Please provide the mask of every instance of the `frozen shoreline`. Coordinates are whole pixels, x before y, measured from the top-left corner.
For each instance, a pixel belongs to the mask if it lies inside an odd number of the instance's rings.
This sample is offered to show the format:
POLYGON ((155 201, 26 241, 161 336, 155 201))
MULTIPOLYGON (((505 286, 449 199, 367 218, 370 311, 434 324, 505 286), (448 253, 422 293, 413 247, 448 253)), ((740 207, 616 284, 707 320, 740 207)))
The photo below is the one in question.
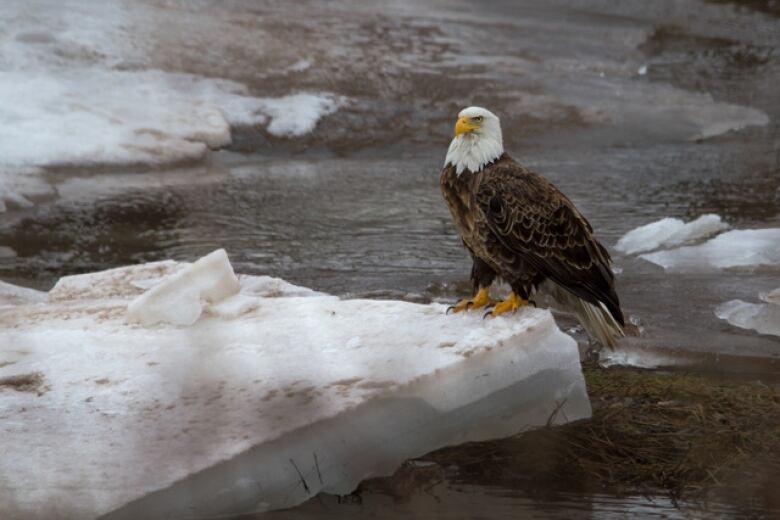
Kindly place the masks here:
POLYGON ((144 305, 164 304, 185 308, 181 302, 207 293, 188 292, 187 280, 208 291, 229 285, 232 274, 219 266, 223 260, 212 256, 200 271, 177 262, 160 262, 65 278, 41 301, 41 293, 9 290, 9 302, 0 306, 0 403, 16 418, 1 425, 7 455, 0 459, 0 498, 12 515, 54 518, 95 517, 115 511, 109 518, 136 518, 139 511, 178 515, 232 513, 290 507, 320 492, 349 493, 363 478, 391 473, 402 461, 446 445, 505 436, 530 428, 576 420, 591 415, 575 342, 559 330, 548 311, 528 308, 514 317, 483 321, 479 315, 446 316, 442 304, 422 305, 393 301, 343 300, 267 277, 239 276, 239 294, 213 296, 193 326, 128 324, 126 306, 151 286, 144 305), (163 280, 178 280, 170 289, 154 292, 163 280), (214 288, 204 284, 203 271, 213 273, 214 288))

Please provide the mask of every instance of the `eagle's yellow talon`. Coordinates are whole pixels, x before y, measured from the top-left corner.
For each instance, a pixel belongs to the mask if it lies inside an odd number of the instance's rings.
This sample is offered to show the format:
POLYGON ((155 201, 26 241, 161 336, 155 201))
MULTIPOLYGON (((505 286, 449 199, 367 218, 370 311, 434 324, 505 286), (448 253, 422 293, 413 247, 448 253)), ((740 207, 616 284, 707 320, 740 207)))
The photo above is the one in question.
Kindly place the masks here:
POLYGON ((478 309, 492 303, 489 294, 489 288, 480 288, 476 295, 471 299, 464 299, 460 301, 455 305, 448 308, 447 313, 451 310, 456 313, 466 310, 478 309))
POLYGON ((513 312, 523 306, 529 304, 528 300, 522 299, 513 292, 512 291, 505 300, 498 303, 495 306, 486 316, 497 316, 509 312, 513 312))

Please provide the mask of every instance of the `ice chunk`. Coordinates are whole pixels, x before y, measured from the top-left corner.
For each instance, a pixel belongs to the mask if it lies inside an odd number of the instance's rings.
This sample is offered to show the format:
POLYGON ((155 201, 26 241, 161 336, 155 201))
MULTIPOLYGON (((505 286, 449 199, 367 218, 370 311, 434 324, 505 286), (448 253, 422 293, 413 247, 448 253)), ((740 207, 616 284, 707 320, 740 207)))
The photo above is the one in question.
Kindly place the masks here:
POLYGON ((759 333, 780 336, 780 287, 767 294, 761 294, 761 299, 769 303, 751 303, 736 299, 724 303, 715 308, 715 313, 718 318, 728 321, 732 325, 745 329, 754 330, 759 333))
POLYGON ((163 288, 171 279, 192 281, 195 265, 159 262, 63 279, 45 302, 0 307, 0 362, 0 377, 35 374, 35 392, 0 388, 0 406, 7 418, 0 422, 3 455, 0 459, 0 502, 8 518, 191 518, 293 506, 320 492, 349 493, 364 478, 392 473, 404 460, 446 445, 505 436, 526 429, 585 418, 591 414, 575 342, 558 330, 549 311, 527 307, 512 317, 482 320, 480 314, 445 315, 445 306, 382 300, 342 300, 267 277, 240 276, 241 291, 217 304, 230 318, 206 313, 190 328, 163 324, 149 329, 125 322, 125 307, 140 291, 135 282, 160 277, 163 288))
POLYGON ((760 293, 759 296, 764 302, 780 305, 780 287, 773 290, 768 293, 760 293))
POLYGON ((651 251, 663 247, 667 248, 693 242, 707 238, 728 228, 728 224, 724 223, 718 215, 712 214, 705 214, 690 222, 686 223, 679 219, 673 218, 665 218, 637 228, 627 233, 619 239, 615 247, 619 251, 628 254, 636 254, 651 251))
POLYGON ((239 283, 224 249, 220 249, 200 259, 191 265, 169 276, 130 303, 127 309, 127 320, 145 325, 153 325, 161 322, 177 325, 192 325, 201 315, 204 302, 215 303, 239 292, 239 283))
POLYGON ((702 244, 664 251, 641 255, 640 257, 661 266, 665 269, 671 271, 696 271, 718 269, 739 268, 744 269, 761 267, 765 268, 769 267, 776 268, 780 266, 780 229, 772 228, 770 229, 742 230, 734 230, 726 232, 702 244))
POLYGON ((339 98, 329 95, 303 93, 291 95, 276 99, 266 99, 262 101, 262 111, 270 116, 271 120, 267 127, 268 132, 277 136, 300 136, 312 131, 320 118, 334 112, 344 102, 339 98))

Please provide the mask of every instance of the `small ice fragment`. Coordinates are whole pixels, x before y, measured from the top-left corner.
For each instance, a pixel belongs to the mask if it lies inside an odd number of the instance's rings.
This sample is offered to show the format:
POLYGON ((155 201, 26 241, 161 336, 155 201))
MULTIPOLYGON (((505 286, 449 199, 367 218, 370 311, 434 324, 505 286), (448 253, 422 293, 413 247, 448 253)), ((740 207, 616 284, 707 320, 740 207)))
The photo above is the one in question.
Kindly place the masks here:
POLYGON ((301 72, 306 70, 310 68, 313 62, 309 59, 301 59, 288 67, 287 71, 297 72, 301 72))
POLYGON ((200 316, 203 309, 203 300, 214 303, 239 292, 239 284, 224 249, 219 249, 200 259, 191 265, 169 276, 160 283, 131 302, 127 309, 128 321, 140 323, 147 326, 162 322, 177 325, 192 325, 200 316))
POLYGON ((637 72, 638 72, 638 75, 642 76, 646 74, 648 70, 648 66, 646 64, 641 66, 640 66, 637 72))
POLYGON ((672 218, 665 218, 637 228, 627 233, 619 239, 615 247, 619 251, 628 254, 636 254, 651 251, 663 247, 673 247, 703 239, 715 234, 728 228, 728 225, 721 220, 720 216, 713 214, 706 214, 688 223, 684 223, 680 219, 672 218))
POLYGON ((233 319, 252 311, 259 307, 259 302, 257 298, 241 294, 236 294, 226 298, 219 302, 211 305, 205 310, 211 315, 217 316, 224 319, 233 319))
POLYGON ((24 420, 3 422, 0 475, 13 475, 13 482, 34 483, 35 493, 27 486, 0 487, 4 518, 180 518, 228 516, 264 509, 289 508, 319 493, 347 494, 365 477, 390 474, 405 461, 444 446, 508 436, 518 432, 586 418, 591 415, 577 344, 559 330, 549 310, 527 308, 508 319, 483 320, 480 314, 448 316, 442 304, 419 305, 400 301, 342 299, 264 277, 241 276, 239 294, 224 250, 191 264, 159 262, 73 276, 62 280, 44 301, 3 306, 3 319, 18 326, 0 328, 0 344, 13 347, 1 361, 0 376, 41 371, 48 387, 42 395, 22 392, 0 392, 5 408, 24 411, 24 420), (137 281, 153 279, 156 275, 163 280, 141 297, 143 311, 162 309, 226 293, 235 294, 206 307, 214 315, 189 327, 141 327, 128 324, 119 310, 138 297, 137 281), (225 319, 229 312, 247 309, 253 300, 260 310, 225 319), (112 468, 111 485, 105 486, 105 468, 112 468))
POLYGON ((780 305, 780 287, 776 288, 768 293, 760 293, 759 296, 761 300, 771 304, 780 305))
POLYGON ((780 305, 764 303, 763 304, 751 303, 736 299, 724 303, 715 308, 714 312, 716 316, 739 328, 753 330, 761 334, 767 334, 780 336, 780 305))

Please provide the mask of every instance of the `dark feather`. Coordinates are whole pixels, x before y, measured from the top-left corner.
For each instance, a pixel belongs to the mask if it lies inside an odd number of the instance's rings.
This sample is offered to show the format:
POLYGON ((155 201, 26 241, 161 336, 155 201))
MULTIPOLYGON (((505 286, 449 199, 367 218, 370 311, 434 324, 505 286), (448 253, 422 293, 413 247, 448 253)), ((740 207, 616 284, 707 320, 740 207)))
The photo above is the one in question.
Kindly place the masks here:
POLYGON ((492 233, 505 247, 542 274, 582 299, 596 305, 603 303, 620 325, 625 325, 614 283, 609 254, 593 235, 591 226, 569 199, 548 181, 504 155, 498 162, 482 170, 472 192, 474 204, 492 233))

